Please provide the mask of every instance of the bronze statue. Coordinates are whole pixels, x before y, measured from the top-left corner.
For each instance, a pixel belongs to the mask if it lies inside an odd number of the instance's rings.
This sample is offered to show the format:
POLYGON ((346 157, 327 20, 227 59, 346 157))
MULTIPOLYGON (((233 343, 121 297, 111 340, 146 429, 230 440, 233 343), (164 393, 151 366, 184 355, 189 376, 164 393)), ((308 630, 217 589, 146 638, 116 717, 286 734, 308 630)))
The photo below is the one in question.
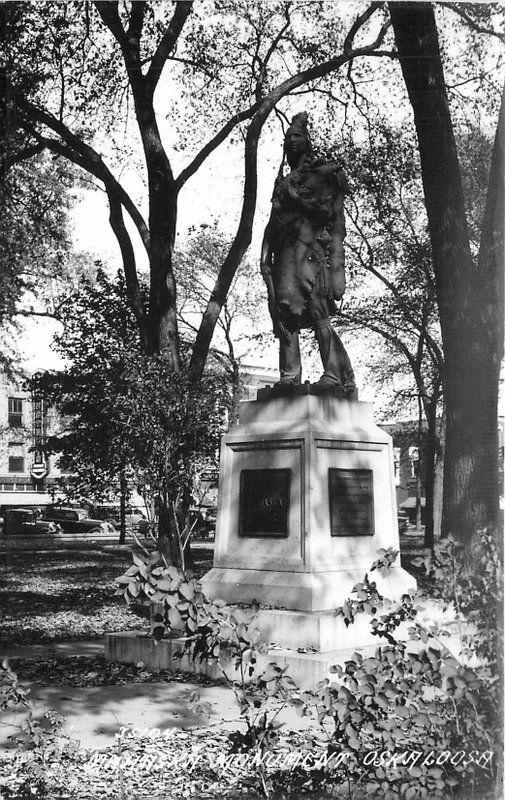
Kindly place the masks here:
POLYGON ((279 338, 280 384, 301 384, 301 363, 298 332, 303 328, 314 328, 325 373, 317 383, 337 388, 342 397, 349 397, 355 390, 354 374, 346 350, 330 323, 330 316, 336 312, 335 301, 340 300, 345 290, 344 256, 343 243, 345 232, 343 200, 349 189, 345 171, 337 164, 315 159, 307 127, 307 113, 303 112, 295 115, 285 135, 283 159, 273 192, 271 216, 264 234, 261 257, 261 271, 267 286, 269 307, 275 336, 279 338), (284 156, 292 171, 283 176, 284 156))

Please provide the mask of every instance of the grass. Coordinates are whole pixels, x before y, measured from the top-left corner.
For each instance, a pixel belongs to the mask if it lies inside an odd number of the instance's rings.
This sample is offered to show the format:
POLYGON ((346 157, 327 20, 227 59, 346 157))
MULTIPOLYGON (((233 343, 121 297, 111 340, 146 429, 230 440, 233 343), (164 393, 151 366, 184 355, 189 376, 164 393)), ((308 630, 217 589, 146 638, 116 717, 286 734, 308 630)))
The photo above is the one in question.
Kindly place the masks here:
MULTIPOLYGON (((127 606, 122 598, 113 596, 115 590, 114 579, 131 564, 131 555, 127 552, 104 552, 95 546, 83 544, 82 548, 65 551, 29 552, 15 551, 2 553, 0 564, 0 639, 5 647, 57 641, 98 638, 108 632, 129 630, 145 627, 148 610, 142 606, 127 606)), ((195 572, 200 576, 210 569, 212 557, 211 550, 197 550, 195 554, 195 572)))

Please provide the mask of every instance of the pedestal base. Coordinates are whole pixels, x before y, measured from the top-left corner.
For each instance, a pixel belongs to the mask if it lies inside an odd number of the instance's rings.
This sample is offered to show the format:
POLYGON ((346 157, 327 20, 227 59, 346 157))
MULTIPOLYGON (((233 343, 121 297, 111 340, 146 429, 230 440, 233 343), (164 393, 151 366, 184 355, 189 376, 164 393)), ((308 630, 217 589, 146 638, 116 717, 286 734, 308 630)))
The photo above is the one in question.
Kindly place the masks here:
MULTIPOLYGON (((185 657, 181 659, 174 655, 182 649, 182 639, 161 640, 156 646, 148 634, 138 631, 108 634, 105 638, 105 656, 108 661, 135 664, 142 662, 147 668, 158 669, 167 669, 206 676, 217 681, 222 679, 221 667, 230 679, 241 681, 241 676, 235 667, 235 659, 223 648, 219 658, 220 667, 216 662, 194 662, 185 657)), ((330 668, 337 664, 344 665, 346 659, 352 659, 357 647, 340 648, 336 651, 320 653, 307 652, 300 653, 295 650, 281 647, 272 647, 267 654, 258 656, 254 678, 244 676, 245 683, 251 681, 264 670, 268 664, 274 662, 281 668, 286 668, 286 674, 290 676, 300 689, 314 689, 317 683, 326 678, 334 681, 335 677, 330 668)), ((377 641, 373 644, 359 649, 362 654, 372 656, 381 642, 377 641)))
POLYGON ((333 611, 325 612, 305 612, 276 609, 260 609, 255 624, 261 633, 261 642, 295 650, 313 650, 319 653, 337 653, 351 648, 372 647, 386 644, 386 640, 372 635, 369 615, 362 614, 357 616, 352 626, 346 626, 342 616, 337 617, 333 611))
MULTIPOLYGON (((343 604, 377 559, 379 550, 399 549, 391 437, 373 423, 370 404, 339 399, 327 392, 312 393, 309 386, 293 387, 288 397, 277 389, 265 394, 265 400, 241 403, 239 425, 233 425, 222 440, 214 564, 202 581, 204 593, 210 598, 220 598, 231 604, 256 600, 260 605, 309 612, 330 610, 343 604)), ((375 571, 369 577, 376 582, 381 595, 396 600, 417 585, 414 579, 402 569, 398 559, 387 579, 375 571)))
MULTIPOLYGON (((297 572, 213 567, 205 576, 202 582, 204 592, 208 598, 219 598, 230 604, 239 602, 248 603, 255 602, 281 609, 303 610, 311 612, 320 611, 330 611, 342 605, 351 594, 354 586, 362 582, 367 571, 365 567, 325 572, 297 572)), ((378 590, 382 596, 392 600, 400 600, 403 595, 413 590, 416 584, 415 579, 400 566, 392 567, 389 575, 385 578, 375 571, 369 574, 369 579, 375 582, 378 590)), ((372 555, 368 567, 374 559, 372 555)))

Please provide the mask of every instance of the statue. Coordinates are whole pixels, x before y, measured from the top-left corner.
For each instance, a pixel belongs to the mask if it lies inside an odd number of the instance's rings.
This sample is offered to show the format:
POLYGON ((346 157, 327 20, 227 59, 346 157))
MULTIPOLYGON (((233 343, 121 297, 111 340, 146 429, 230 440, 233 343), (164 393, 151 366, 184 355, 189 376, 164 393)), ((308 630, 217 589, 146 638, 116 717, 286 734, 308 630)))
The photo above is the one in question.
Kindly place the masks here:
POLYGON ((349 189, 345 173, 339 165, 315 159, 307 127, 307 112, 295 115, 285 135, 283 159, 273 192, 271 215, 264 234, 261 256, 261 271, 267 287, 269 308, 275 336, 279 338, 280 384, 301 384, 301 363, 298 332, 304 328, 314 328, 324 371, 317 384, 334 388, 341 397, 350 397, 355 391, 354 374, 345 348, 330 323, 330 316, 336 312, 335 301, 342 299, 345 289, 343 240, 345 236, 343 200, 349 189), (284 157, 292 171, 283 177, 284 157))

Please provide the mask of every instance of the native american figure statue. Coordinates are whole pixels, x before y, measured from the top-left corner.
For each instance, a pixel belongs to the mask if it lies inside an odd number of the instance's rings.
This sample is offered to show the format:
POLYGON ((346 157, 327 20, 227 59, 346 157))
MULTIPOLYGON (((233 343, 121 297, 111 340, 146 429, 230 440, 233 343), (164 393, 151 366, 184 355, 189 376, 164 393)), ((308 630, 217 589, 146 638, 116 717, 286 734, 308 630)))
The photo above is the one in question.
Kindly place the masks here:
POLYGON ((318 383, 337 388, 343 397, 351 396, 355 389, 354 374, 345 348, 330 323, 330 316, 336 312, 335 302, 341 299, 345 290, 344 255, 343 242, 345 235, 343 200, 349 189, 345 171, 337 164, 315 159, 307 127, 307 112, 295 115, 285 135, 283 161, 274 187, 271 216, 264 234, 261 257, 261 271, 267 286, 269 307, 275 335, 280 339, 280 384, 301 384, 301 363, 298 332, 304 328, 314 328, 317 339, 324 372, 318 383), (287 176, 282 175, 285 157, 291 170, 287 176))

